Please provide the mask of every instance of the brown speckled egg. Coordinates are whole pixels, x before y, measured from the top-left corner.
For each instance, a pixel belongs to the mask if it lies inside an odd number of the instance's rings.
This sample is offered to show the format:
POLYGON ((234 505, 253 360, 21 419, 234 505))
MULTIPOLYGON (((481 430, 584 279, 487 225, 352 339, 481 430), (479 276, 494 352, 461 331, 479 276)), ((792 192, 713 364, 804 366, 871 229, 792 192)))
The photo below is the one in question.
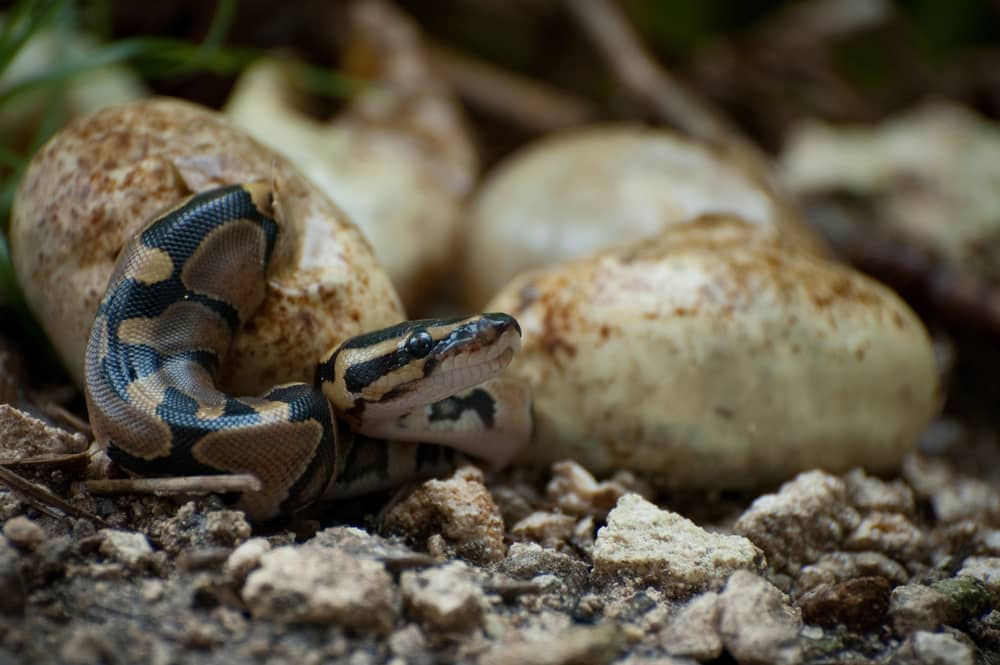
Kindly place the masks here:
POLYGON ((468 306, 478 308, 518 272, 581 257, 612 245, 654 235, 670 225, 687 221, 704 214, 733 213, 773 235, 793 238, 816 253, 825 253, 822 244, 802 222, 796 210, 777 193, 767 172, 736 156, 704 145, 664 129, 622 125, 608 125, 576 129, 535 142, 503 162, 489 175, 473 202, 464 246, 463 295, 468 306))
POLYGON ((930 341, 920 320, 893 292, 863 275, 760 232, 754 225, 730 216, 712 216, 674 227, 652 238, 555 267, 522 273, 503 289, 487 307, 516 315, 524 332, 522 348, 508 372, 530 384, 534 397, 535 435, 525 457, 540 464, 570 457, 598 471, 624 468, 648 472, 665 485, 689 487, 744 487, 783 479, 800 470, 816 467, 842 471, 859 465, 881 470, 898 464, 939 407, 941 392, 930 341))
POLYGON ((33 158, 16 193, 10 232, 12 260, 27 299, 77 384, 82 386, 85 349, 93 320, 118 254, 125 241, 161 213, 190 194, 226 184, 269 181, 275 188, 276 218, 281 228, 264 303, 236 336, 219 383, 231 393, 256 394, 280 382, 312 380, 316 362, 347 337, 403 319, 400 300, 361 233, 323 193, 284 158, 267 149, 212 111, 179 100, 153 99, 104 109, 68 125, 33 158))

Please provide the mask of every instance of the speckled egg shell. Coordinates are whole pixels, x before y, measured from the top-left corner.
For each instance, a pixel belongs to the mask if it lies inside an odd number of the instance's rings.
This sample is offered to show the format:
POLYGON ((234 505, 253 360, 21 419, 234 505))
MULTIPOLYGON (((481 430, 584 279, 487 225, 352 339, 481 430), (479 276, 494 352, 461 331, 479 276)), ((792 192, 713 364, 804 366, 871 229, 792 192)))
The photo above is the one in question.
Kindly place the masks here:
POLYGON ((220 378, 222 387, 240 394, 256 394, 280 382, 311 380, 317 360, 348 336, 395 322, 403 317, 401 304, 386 274, 378 265, 366 240, 335 205, 283 157, 264 147, 212 111, 178 100, 154 99, 108 108, 69 124, 38 153, 29 165, 16 195, 10 233, 12 260, 28 301, 78 385, 83 383, 84 352, 92 323, 117 256, 126 239, 188 194, 231 183, 272 182, 276 193, 276 218, 281 228, 264 303, 236 337, 220 378))
POLYGON ((674 227, 651 239, 556 267, 525 273, 508 284, 487 307, 516 315, 524 332, 522 348, 509 371, 532 386, 537 431, 525 457, 540 464, 571 457, 598 471, 625 468, 648 472, 665 485, 689 487, 743 487, 783 479, 802 469, 818 467, 840 470, 859 465, 878 470, 896 465, 937 410, 941 395, 933 353, 926 331, 912 311, 890 290, 850 269, 773 240, 741 220, 721 215, 674 227))
POLYGON ((666 227, 712 213, 733 213, 773 234, 795 239, 811 251, 825 253, 821 243, 773 188, 769 174, 739 158, 688 139, 665 129, 625 125, 578 128, 531 144, 500 164, 488 177, 473 202, 464 246, 463 293, 467 305, 476 309, 520 271, 578 258, 612 245, 654 235, 666 227))

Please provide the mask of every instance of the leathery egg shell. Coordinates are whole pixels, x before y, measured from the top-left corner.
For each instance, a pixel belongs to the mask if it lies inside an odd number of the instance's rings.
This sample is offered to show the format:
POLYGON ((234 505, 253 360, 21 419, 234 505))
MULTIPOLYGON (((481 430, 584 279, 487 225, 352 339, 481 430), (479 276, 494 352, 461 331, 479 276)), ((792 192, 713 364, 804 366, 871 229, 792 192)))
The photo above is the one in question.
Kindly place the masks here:
POLYGON ((95 314, 118 254, 127 239, 190 194, 228 184, 263 182, 274 185, 275 218, 280 228, 263 304, 235 337, 220 378, 221 387, 237 394, 257 394, 281 382, 312 380, 317 362, 345 338, 398 321, 404 317, 398 296, 361 233, 329 199, 284 158, 261 145, 216 113, 180 100, 154 99, 106 108, 69 124, 43 147, 29 165, 16 194, 10 232, 12 261, 27 299, 76 383, 82 387, 85 349, 95 314))
POLYGON ((524 332, 522 348, 508 372, 532 386, 536 433, 523 456, 539 464, 570 457, 597 471, 625 468, 647 472, 664 485, 682 487, 745 487, 780 480, 802 469, 821 467, 837 471, 860 465, 877 470, 896 466, 941 404, 941 391, 929 337, 915 314, 890 290, 857 272, 760 233, 752 225, 732 217, 714 216, 681 225, 641 242, 604 251, 588 258, 519 275, 491 301, 489 311, 507 311, 517 317, 524 332))
POLYGON ((735 214, 773 236, 792 237, 818 254, 825 254, 825 246, 803 222, 798 213, 775 189, 768 171, 720 147, 710 147, 665 129, 630 125, 595 125, 551 135, 520 150, 492 170, 473 200, 465 233, 461 284, 466 304, 478 308, 519 272, 578 258, 613 245, 655 235, 671 225, 685 222, 704 214, 735 214))

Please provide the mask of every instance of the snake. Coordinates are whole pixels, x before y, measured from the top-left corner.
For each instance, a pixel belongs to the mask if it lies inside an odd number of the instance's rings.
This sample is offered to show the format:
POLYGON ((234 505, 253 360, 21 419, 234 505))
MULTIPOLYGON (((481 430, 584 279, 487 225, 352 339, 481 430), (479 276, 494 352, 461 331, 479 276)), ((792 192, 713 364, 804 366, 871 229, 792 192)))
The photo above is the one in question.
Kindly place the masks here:
POLYGON ((258 478, 260 489, 240 493, 232 501, 253 520, 264 521, 298 513, 322 500, 355 496, 449 468, 467 455, 497 466, 506 462, 526 443, 530 426, 530 403, 522 387, 499 376, 520 347, 520 328, 513 316, 503 313, 405 321, 344 340, 316 365, 313 383, 285 383, 254 397, 230 396, 216 386, 217 374, 235 335, 265 299, 270 262, 280 233, 272 187, 262 183, 243 183, 197 192, 158 216, 128 241, 119 254, 96 315, 85 354, 85 396, 95 437, 118 467, 135 476, 190 476, 247 473, 258 478))

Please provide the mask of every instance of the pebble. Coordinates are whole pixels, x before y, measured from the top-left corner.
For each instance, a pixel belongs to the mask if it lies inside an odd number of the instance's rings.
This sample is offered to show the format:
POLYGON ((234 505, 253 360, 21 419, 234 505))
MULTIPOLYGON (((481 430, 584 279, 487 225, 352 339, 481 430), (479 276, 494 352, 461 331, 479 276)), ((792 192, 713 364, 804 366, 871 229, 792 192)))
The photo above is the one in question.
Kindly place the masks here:
POLYGON ((247 576, 255 569, 259 567, 261 557, 272 549, 271 543, 264 538, 258 537, 247 540, 234 549, 229 555, 223 566, 223 572, 227 579, 237 585, 241 587, 247 576))
POLYGON ((660 646, 671 656, 683 656, 699 660, 712 660, 720 656, 723 648, 721 636, 718 631, 719 607, 719 594, 715 592, 706 592, 694 598, 684 606, 665 628, 660 631, 657 637, 660 646))
POLYGON ((548 636, 523 641, 509 642, 501 641, 484 654, 479 661, 480 665, 605 665, 615 660, 622 648, 624 639, 620 627, 610 624, 589 626, 582 625, 570 627, 548 636))
POLYGON ((593 576, 602 581, 624 579, 655 584, 666 594, 675 597, 683 597, 695 592, 720 588, 735 571, 743 569, 761 570, 765 563, 761 551, 744 537, 709 533, 680 515, 660 509, 636 494, 627 494, 620 499, 615 509, 609 513, 607 523, 598 533, 593 552, 593 576))
POLYGON ((153 560, 153 550, 145 535, 141 533, 131 532, 112 529, 100 529, 97 534, 101 539, 99 550, 102 555, 120 563, 131 569, 135 569, 150 564, 153 560))
POLYGON ((748 571, 738 571, 732 575, 719 597, 719 633, 725 648, 739 665, 794 665, 803 661, 803 655, 799 635, 802 625, 798 611, 790 605, 787 597, 775 586, 760 576, 748 571))
POLYGON ((855 630, 863 630, 881 625, 888 611, 891 589, 889 581, 882 577, 860 577, 832 585, 826 584, 820 585, 799 597, 798 602, 804 622, 831 627, 841 624, 855 630))
POLYGON ((361 632, 390 633, 394 618, 394 583, 382 564, 372 560, 357 558, 338 549, 319 546, 283 546, 260 555, 260 567, 249 574, 242 589, 243 600, 253 615, 282 621, 321 624, 337 624, 361 632))
POLYGON ((400 657, 414 659, 415 654, 422 652, 426 649, 426 640, 419 626, 415 624, 409 624, 404 627, 392 633, 389 637, 387 641, 390 652, 394 655, 400 657))
POLYGON ((904 515, 895 513, 873 512, 863 517, 859 524, 843 543, 844 549, 859 551, 877 551, 897 559, 907 561, 918 559, 925 548, 923 532, 911 523, 904 515))
POLYGON ((481 587, 475 580, 472 570, 463 562, 455 561, 442 566, 421 571, 404 571, 399 581, 405 606, 409 615, 429 630, 466 632, 478 626, 482 623, 485 597, 481 587))
POLYGON ((542 547, 535 543, 513 543, 510 547, 507 556, 499 565, 499 570, 517 580, 530 580, 542 575, 554 575, 574 589, 580 590, 585 584, 589 575, 589 567, 581 561, 561 552, 542 547))
POLYGON ((546 488, 547 497, 564 513, 577 516, 591 516, 603 521, 609 512, 629 489, 614 481, 598 482, 590 472, 575 461, 562 461, 554 463, 551 467, 551 478, 546 488))
POLYGON ((913 490, 902 480, 884 481, 876 477, 868 475, 861 469, 854 469, 843 476, 848 502, 860 511, 876 511, 892 513, 898 513, 909 516, 913 514, 915 509, 915 502, 913 490))
POLYGON ((954 634, 945 632, 939 633, 920 630, 909 635, 892 660, 892 665, 973 665, 975 661, 974 647, 965 640, 960 639, 954 634))
POLYGON ((892 591, 889 612, 896 634, 905 635, 918 630, 936 630, 943 625, 954 625, 964 620, 978 616, 988 611, 995 599, 984 583, 972 577, 961 576, 940 581, 930 586, 919 584, 908 584, 897 587, 892 591))
POLYGON ((431 480, 422 484, 407 497, 389 509, 383 517, 382 531, 403 536, 419 545, 438 535, 445 543, 447 552, 477 563, 489 563, 501 560, 505 554, 504 524, 498 509, 484 483, 482 472, 475 467, 467 466, 459 469, 449 478, 442 480, 431 480))
POLYGON ((578 521, 574 516, 561 513, 542 511, 537 511, 519 521, 511 527, 511 535, 515 540, 524 541, 528 540, 537 542, 553 547, 572 538, 578 521))
POLYGON ((796 580, 799 593, 806 592, 822 584, 833 585, 858 577, 881 577, 888 580, 893 587, 902 584, 909 580, 909 574, 900 563, 879 552, 833 552, 822 555, 815 563, 802 568, 796 580))
POLYGON ((23 614, 27 600, 27 591, 19 563, 20 558, 16 552, 10 545, 5 537, 0 536, 0 613, 11 616, 23 614))
POLYGON ((25 516, 17 516, 8 520, 3 524, 2 533, 11 544, 25 551, 32 551, 46 539, 46 535, 43 529, 25 516))
POLYGON ((983 582, 997 598, 1000 598, 1000 557, 969 557, 964 560, 962 568, 956 574, 956 576, 969 576, 977 579, 983 582))
POLYGON ((205 517, 205 528, 206 536, 213 542, 222 546, 235 547, 250 537, 252 530, 244 512, 232 510, 218 510, 207 513, 205 517))
POLYGON ((778 493, 759 496, 735 523, 734 531, 744 536, 764 551, 770 566, 777 571, 787 571, 793 574, 803 565, 817 561, 822 554, 837 549, 844 538, 858 526, 860 519, 858 512, 847 504, 846 486, 843 480, 821 471, 810 471, 798 475, 795 479, 782 485, 778 493))
POLYGON ((77 453, 86 449, 87 441, 83 436, 48 424, 8 404, 0 404, 0 455, 6 463, 41 455, 77 453))

